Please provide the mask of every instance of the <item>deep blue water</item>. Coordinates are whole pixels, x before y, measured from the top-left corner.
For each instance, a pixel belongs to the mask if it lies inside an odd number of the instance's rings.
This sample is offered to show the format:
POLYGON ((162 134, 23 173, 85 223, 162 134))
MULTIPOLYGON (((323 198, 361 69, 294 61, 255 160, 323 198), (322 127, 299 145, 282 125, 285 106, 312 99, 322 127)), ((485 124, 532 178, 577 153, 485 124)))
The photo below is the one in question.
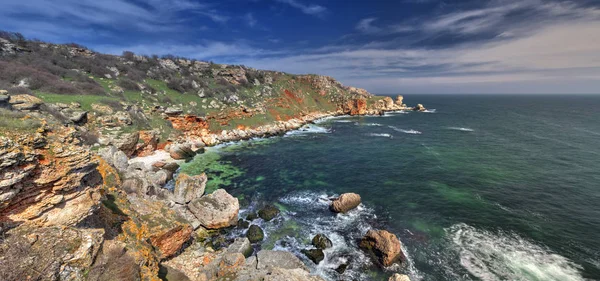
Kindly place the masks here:
POLYGON ((334 242, 334 248, 326 251, 326 260, 311 270, 333 280, 384 280, 394 272, 409 274, 415 280, 600 280, 600 96, 582 96, 496 95, 492 96, 456 95, 416 95, 404 97, 407 104, 422 103, 435 112, 390 114, 384 117, 349 117, 326 120, 307 132, 261 141, 255 141, 210 150, 182 169, 190 173, 206 170, 210 177, 241 199, 245 209, 241 216, 265 203, 277 203, 284 215, 274 222, 259 222, 267 231, 267 238, 261 247, 291 250, 301 256, 300 249, 309 247, 310 240, 316 233, 326 233, 334 242), (356 241, 370 228, 384 228, 398 235, 409 258, 403 265, 384 270, 377 269, 356 246, 356 241), (363 203, 360 208, 345 215, 334 215, 328 211, 326 198, 344 192, 354 192, 362 195, 363 203), (341 275, 333 270, 341 263, 349 263, 349 269, 341 275))

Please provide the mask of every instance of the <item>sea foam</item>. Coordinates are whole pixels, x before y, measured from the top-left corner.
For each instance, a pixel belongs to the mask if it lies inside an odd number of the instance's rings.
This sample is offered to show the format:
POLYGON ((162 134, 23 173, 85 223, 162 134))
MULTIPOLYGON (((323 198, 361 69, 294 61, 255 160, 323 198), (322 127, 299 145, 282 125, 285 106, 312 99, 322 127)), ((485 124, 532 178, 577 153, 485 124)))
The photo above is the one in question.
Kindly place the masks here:
POLYGON ((411 130, 413 129, 407 130, 403 129, 393 126, 387 126, 390 128, 398 132, 400 132, 408 134, 422 134, 422 132, 415 130, 411 130))
POLYGON ((446 230, 453 247, 458 253, 461 265, 471 274, 482 280, 537 280, 551 281, 568 280, 575 281, 584 280, 579 273, 581 268, 564 257, 554 253, 542 246, 533 243, 515 234, 507 233, 495 233, 483 230, 464 224, 457 224, 446 230))

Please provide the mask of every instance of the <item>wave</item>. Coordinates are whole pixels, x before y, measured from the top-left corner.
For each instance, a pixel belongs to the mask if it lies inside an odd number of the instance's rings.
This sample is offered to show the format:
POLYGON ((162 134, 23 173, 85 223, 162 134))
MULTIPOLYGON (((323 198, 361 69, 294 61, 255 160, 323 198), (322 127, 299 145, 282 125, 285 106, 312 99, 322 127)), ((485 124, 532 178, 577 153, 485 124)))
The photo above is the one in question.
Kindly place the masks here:
POLYGON ((318 126, 314 124, 307 124, 297 129, 292 131, 286 132, 284 136, 293 136, 300 135, 315 134, 330 133, 330 129, 318 126))
POLYGON ((421 112, 428 113, 435 113, 436 111, 436 109, 427 109, 424 111, 421 112))
POLYGON ((448 129, 461 131, 468 132, 473 132, 474 130, 469 128, 461 127, 448 127, 448 129))
POLYGON ((407 130, 401 129, 397 127, 393 126, 387 126, 390 128, 398 132, 400 132, 408 134, 422 134, 422 132, 415 130, 411 130, 413 129, 407 130))
POLYGON ((345 120, 341 119, 343 120, 336 120, 333 122, 340 123, 351 123, 354 121, 350 120, 345 120))
MULTIPOLYGON (((282 218, 277 224, 265 223, 265 232, 274 240, 273 249, 289 251, 301 258, 313 273, 317 274, 327 280, 372 280, 372 276, 364 269, 374 266, 371 260, 363 251, 358 248, 357 242, 368 230, 376 228, 374 224, 377 220, 374 210, 362 204, 345 214, 335 214, 329 211, 328 208, 332 195, 322 192, 301 191, 283 196, 277 201, 287 208, 282 213, 282 218), (310 241, 316 234, 325 234, 332 242, 332 247, 324 250, 325 259, 317 265, 307 259, 300 251, 306 248, 311 248, 310 241), (343 264, 348 264, 346 271, 342 274, 337 273, 336 269, 343 264)), ((412 264, 412 260, 408 259, 408 273, 412 278, 420 276, 412 264)), ((393 267, 388 270, 397 270, 393 267)), ((270 242, 265 240, 267 245, 270 242)))
POLYGON ((392 135, 385 133, 372 133, 367 135, 377 137, 383 137, 392 138, 392 135))
POLYGON ((364 123, 364 124, 357 122, 353 123, 358 126, 383 126, 382 124, 376 123, 364 123))
POLYGON ((559 280, 584 281, 580 274, 581 267, 575 264, 564 257, 554 253, 546 248, 535 244, 522 238, 515 234, 497 233, 481 230, 465 224, 457 224, 446 230, 452 244, 452 248, 458 252, 460 263, 469 273, 482 280, 542 280, 546 281, 559 280))

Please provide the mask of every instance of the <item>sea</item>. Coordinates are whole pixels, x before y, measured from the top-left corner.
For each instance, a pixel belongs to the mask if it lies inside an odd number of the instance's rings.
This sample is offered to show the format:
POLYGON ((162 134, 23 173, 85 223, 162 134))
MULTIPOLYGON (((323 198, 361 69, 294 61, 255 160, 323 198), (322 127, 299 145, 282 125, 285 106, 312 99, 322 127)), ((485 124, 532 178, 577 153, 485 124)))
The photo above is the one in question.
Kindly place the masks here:
MULTIPOLYGON (((394 273, 408 274, 412 280, 600 280, 600 95, 566 95, 404 95, 406 104, 422 103, 429 109, 425 112, 390 112, 382 116, 337 117, 325 119, 283 136, 232 143, 211 148, 180 168, 182 172, 193 174, 205 172, 209 175, 209 190, 223 188, 241 200, 241 218, 267 204, 273 204, 282 211, 280 216, 268 223, 259 219, 252 222, 265 229, 265 240, 255 248, 291 251, 304 261, 314 273, 328 280, 386 280, 394 273), (380 268, 356 245, 369 229, 385 229, 395 234, 401 241, 406 261, 388 268, 380 268), (345 214, 334 214, 328 210, 329 199, 345 192, 359 193, 362 198, 361 206, 345 214), (321 233, 332 239, 333 247, 325 250, 325 259, 316 265, 303 255, 301 249, 311 249, 311 237, 321 233)), ((236 228, 229 231, 231 237, 243 235, 245 230, 236 228)))

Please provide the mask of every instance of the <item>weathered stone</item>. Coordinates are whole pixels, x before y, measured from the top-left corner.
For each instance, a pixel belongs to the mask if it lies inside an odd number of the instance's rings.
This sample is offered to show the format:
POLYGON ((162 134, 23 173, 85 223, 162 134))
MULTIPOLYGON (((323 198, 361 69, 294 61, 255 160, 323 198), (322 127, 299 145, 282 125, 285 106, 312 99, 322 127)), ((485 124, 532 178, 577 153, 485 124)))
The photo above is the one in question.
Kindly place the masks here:
POLYGON ((127 155, 113 146, 109 146, 99 150, 99 155, 109 164, 113 166, 119 171, 123 172, 127 170, 128 165, 128 159, 127 155))
POLYGON ((162 169, 152 174, 149 178, 150 183, 156 188, 162 188, 167 182, 170 178, 171 177, 171 173, 165 170, 162 169))
POLYGON ((279 268, 286 269, 300 269, 309 270, 304 263, 290 252, 282 251, 262 250, 257 253, 257 258, 258 262, 257 269, 279 268))
POLYGON ((132 133, 126 133, 116 137, 111 140, 111 143, 120 150, 124 152, 127 156, 132 156, 135 151, 135 149, 139 139, 139 132, 134 132, 132 133))
POLYGON ((192 176, 182 173, 178 175, 173 192, 173 197, 174 201, 180 204, 186 204, 196 199, 200 198, 204 193, 207 181, 207 177, 205 173, 198 175, 192 176))
POLYGON ((426 111, 426 108, 421 104, 416 104, 418 105, 414 107, 413 110, 416 111, 426 111))
POLYGON ((332 247, 332 242, 328 237, 323 234, 317 234, 312 240, 312 245, 319 249, 324 249, 332 247))
POLYGON ((187 242, 191 237, 192 231, 192 227, 188 225, 179 225, 162 233, 160 233, 151 237, 150 240, 153 246, 159 249, 161 258, 167 258, 173 255, 179 251, 185 242, 187 242))
POLYGON ((402 252, 401 243, 395 235, 385 230, 369 230, 365 236, 362 239, 359 246, 376 259, 377 263, 383 266, 389 266, 399 260, 403 260, 404 256, 402 252))
POLYGON ((20 94, 18 95, 14 95, 10 96, 9 102, 14 109, 21 110, 31 110, 38 109, 43 102, 42 100, 34 96, 26 94, 20 94))
POLYGON ((191 148, 191 144, 185 143, 183 144, 174 144, 170 145, 169 150, 170 156, 174 159, 178 160, 179 159, 188 159, 193 158, 196 154, 191 148))
POLYGON ((177 115, 179 115, 183 113, 183 110, 181 108, 175 107, 167 107, 165 111, 165 114, 172 116, 177 115))
POLYGON ((391 276, 388 280, 389 281, 410 281, 410 280, 409 276, 401 274, 395 273, 395 274, 391 276))
POLYGON ((257 225, 251 225, 248 229, 246 235, 246 236, 252 244, 253 243, 254 243, 262 241, 264 238, 264 233, 262 229, 257 225))
POLYGON ((355 193, 344 193, 337 198, 333 200, 332 201, 330 205, 330 210, 337 213, 343 213, 347 212, 352 209, 356 208, 361 202, 361 200, 360 195, 359 195, 355 193))
POLYGON ((266 221, 269 221, 276 217, 280 212, 280 210, 276 207, 272 205, 268 205, 264 207, 258 212, 259 217, 266 221))
POLYGON ((258 215, 255 213, 253 212, 251 213, 246 216, 246 220, 251 221, 252 221, 258 218, 258 215))
POLYGON ((218 189, 213 193, 194 200, 189 203, 188 207, 193 214, 197 217, 201 224, 203 226, 210 229, 217 229, 236 225, 238 217, 239 207, 238 199, 230 195, 223 189, 218 189))
POLYGON ((303 249, 301 252, 306 256, 312 261, 316 264, 319 264, 324 258, 324 254, 322 249, 303 249))
POLYGON ((243 219, 239 219, 237 225, 238 228, 246 229, 247 228, 250 226, 250 222, 243 219))
POLYGON ((253 249, 249 240, 250 239, 243 237, 245 238, 236 238, 232 244, 228 247, 227 248, 226 252, 229 253, 240 253, 244 255, 245 257, 249 257, 252 253, 253 249))
POLYGON ((402 95, 398 95, 396 98, 395 103, 398 106, 402 106, 403 104, 403 97, 402 95))

